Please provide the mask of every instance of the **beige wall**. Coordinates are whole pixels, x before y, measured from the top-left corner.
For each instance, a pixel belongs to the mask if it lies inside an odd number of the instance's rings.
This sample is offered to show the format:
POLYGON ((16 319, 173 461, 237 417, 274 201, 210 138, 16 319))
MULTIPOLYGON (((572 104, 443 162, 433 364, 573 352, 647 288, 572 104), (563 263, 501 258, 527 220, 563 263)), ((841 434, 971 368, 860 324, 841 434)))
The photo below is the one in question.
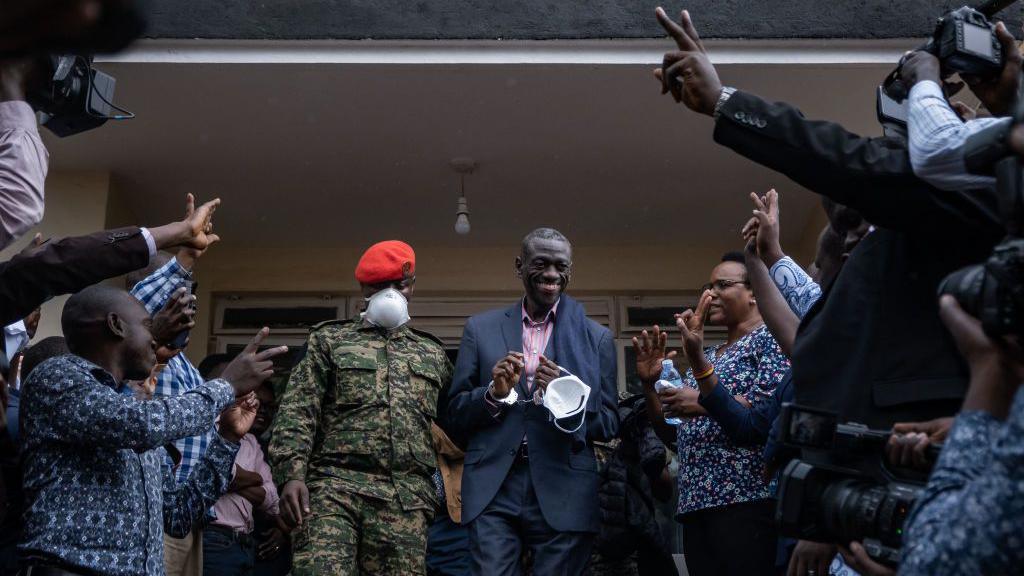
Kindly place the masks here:
MULTIPOLYGON (((0 254, 0 261, 5 261, 22 249, 36 232, 42 233, 43 238, 58 238, 94 232, 105 228, 108 203, 109 175, 105 173, 91 172, 63 172, 50 174, 46 182, 46 208, 43 221, 22 239, 0 254)), ((55 335, 61 335, 60 324, 60 314, 67 296, 52 299, 43 306, 41 322, 35 340, 55 335)))

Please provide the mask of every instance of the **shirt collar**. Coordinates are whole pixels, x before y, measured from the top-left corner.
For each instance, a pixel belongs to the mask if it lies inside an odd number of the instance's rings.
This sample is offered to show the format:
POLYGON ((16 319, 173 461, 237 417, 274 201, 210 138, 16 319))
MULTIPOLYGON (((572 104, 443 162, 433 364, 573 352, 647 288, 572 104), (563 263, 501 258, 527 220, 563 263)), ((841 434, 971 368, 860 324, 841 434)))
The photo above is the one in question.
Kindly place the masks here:
POLYGON ((553 322, 557 315, 557 309, 560 302, 560 298, 546 315, 543 321, 539 322, 534 322, 528 313, 526 306, 526 300, 524 296, 521 307, 522 311, 522 319, 524 323, 531 324, 544 324, 549 322, 553 322))
POLYGON ((90 374, 99 383, 110 387, 116 391, 122 387, 107 370, 79 356, 73 355, 67 355, 62 358, 74 366, 90 374))
POLYGON ((9 335, 16 335, 22 333, 28 333, 23 320, 19 320, 19 321, 8 325, 4 327, 4 332, 9 335))

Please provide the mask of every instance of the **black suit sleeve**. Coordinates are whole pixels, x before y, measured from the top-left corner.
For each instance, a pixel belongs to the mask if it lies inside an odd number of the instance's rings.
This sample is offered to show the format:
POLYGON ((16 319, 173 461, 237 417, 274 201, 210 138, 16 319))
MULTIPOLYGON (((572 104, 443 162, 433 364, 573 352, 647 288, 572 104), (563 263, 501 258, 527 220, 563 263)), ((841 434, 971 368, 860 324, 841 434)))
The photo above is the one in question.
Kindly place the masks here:
POLYGON ((48 243, 25 254, 19 254, 9 261, 0 263, 0 326, 19 320, 50 298, 64 294, 73 293, 98 282, 142 268, 149 263, 149 247, 139 228, 132 227, 99 232, 88 235, 63 239, 57 242, 48 243))
POLYGON ((995 195, 990 191, 957 192, 936 190, 915 177, 905 143, 891 138, 868 138, 852 133, 832 122, 807 120, 797 108, 784 103, 769 103, 754 95, 737 90, 722 107, 714 132, 714 140, 755 162, 782 173, 806 188, 859 211, 873 224, 896 230, 907 230, 917 226, 927 229, 938 223, 968 224, 974 226, 990 226, 999 222, 995 195))

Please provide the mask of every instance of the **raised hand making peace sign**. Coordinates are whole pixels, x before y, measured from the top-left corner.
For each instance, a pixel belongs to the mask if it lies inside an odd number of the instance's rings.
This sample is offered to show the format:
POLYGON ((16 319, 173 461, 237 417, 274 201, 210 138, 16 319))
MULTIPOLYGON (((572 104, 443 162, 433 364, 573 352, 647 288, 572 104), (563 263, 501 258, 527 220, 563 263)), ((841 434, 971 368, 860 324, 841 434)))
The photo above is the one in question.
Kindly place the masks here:
POLYGON ((712 116, 721 93, 722 86, 714 67, 711 63, 687 11, 682 11, 679 23, 672 21, 661 7, 655 9, 658 21, 675 42, 679 51, 665 53, 662 66, 654 71, 655 76, 662 85, 662 94, 671 93, 676 102, 681 102, 694 111, 712 116))
POLYGON ((704 327, 713 296, 710 290, 704 290, 701 296, 695 311, 690 309, 680 314, 675 315, 677 327, 681 330, 683 350, 695 374, 703 372, 709 368, 710 364, 704 354, 703 346, 704 340, 704 327))

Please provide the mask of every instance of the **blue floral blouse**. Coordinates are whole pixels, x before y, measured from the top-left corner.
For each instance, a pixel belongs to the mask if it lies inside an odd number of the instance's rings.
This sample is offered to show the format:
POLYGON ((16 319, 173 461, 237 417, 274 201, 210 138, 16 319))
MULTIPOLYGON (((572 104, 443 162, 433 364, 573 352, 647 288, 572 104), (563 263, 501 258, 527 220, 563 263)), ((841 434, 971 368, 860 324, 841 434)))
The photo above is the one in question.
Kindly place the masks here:
MULTIPOLYGON (((689 512, 772 497, 769 486, 763 479, 763 460, 760 447, 738 445, 731 441, 714 419, 707 415, 683 420, 677 431, 679 466, 678 484, 679 490, 678 518, 689 512)), ((720 386, 725 386, 730 395, 742 394, 752 404, 769 399, 789 367, 789 362, 766 327, 762 325, 727 348, 723 345, 705 348, 707 359, 715 366, 720 386)), ((683 384, 696 389, 698 386, 691 369, 687 369, 683 384)))

